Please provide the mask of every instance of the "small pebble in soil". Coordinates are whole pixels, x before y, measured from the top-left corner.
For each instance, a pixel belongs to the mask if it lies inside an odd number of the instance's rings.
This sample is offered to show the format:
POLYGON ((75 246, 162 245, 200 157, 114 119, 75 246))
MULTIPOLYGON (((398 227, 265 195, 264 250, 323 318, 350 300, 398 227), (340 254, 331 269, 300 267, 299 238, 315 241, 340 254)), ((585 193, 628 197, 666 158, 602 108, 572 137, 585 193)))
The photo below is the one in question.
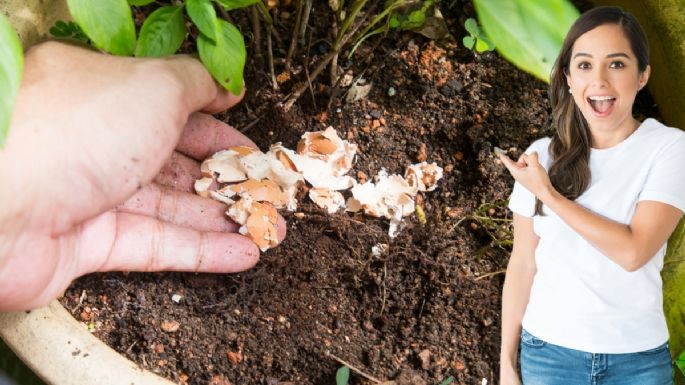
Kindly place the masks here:
POLYGON ((395 96, 396 95, 396 91, 394 87, 389 87, 388 92, 388 96, 391 97, 395 96))
POLYGON ((239 352, 228 351, 227 353, 227 357, 229 361, 232 365, 236 365, 243 361, 243 357, 242 352, 238 351, 239 352))
POLYGON ((161 324, 161 328, 164 332, 171 333, 178 331, 180 327, 180 323, 176 321, 172 320, 163 320, 161 324))
POLYGON ((173 294, 171 298, 172 301, 176 303, 179 303, 182 298, 182 296, 178 294, 173 294))

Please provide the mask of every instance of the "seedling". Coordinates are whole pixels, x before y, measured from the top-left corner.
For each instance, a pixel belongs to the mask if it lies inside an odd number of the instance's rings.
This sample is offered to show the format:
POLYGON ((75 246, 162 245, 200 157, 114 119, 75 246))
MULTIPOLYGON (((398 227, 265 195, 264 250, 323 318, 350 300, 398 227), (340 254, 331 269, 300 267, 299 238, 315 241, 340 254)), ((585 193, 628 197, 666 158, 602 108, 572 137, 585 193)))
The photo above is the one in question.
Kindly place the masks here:
POLYGON ((497 210, 505 207, 508 202, 504 200, 491 203, 484 203, 472 214, 466 218, 471 219, 476 226, 481 226, 491 238, 491 242, 487 245, 483 247, 476 252, 476 259, 478 260, 490 250, 494 248, 500 248, 504 250, 510 249, 513 244, 513 232, 511 226, 513 220, 506 218, 501 218, 496 216, 497 210))
POLYGON ((337 371, 336 376, 336 385, 347 385, 349 380, 350 375, 350 371, 349 367, 345 366, 341 366, 337 371))
POLYGON ((476 52, 481 53, 487 51, 493 51, 495 48, 494 44, 492 43, 478 25, 475 19, 470 18, 465 21, 465 27, 467 31, 471 35, 463 37, 463 43, 465 47, 476 52))

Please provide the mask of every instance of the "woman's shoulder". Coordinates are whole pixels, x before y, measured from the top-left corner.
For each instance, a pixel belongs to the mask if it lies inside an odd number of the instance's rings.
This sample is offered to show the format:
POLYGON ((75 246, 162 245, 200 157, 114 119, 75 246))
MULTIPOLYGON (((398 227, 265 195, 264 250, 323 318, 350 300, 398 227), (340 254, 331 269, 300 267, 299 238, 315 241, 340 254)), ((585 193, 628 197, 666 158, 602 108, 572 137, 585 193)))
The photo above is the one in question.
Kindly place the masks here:
POLYGON ((667 148, 679 149, 685 151, 685 131, 678 128, 668 126, 654 119, 650 118, 642 123, 640 130, 644 132, 643 140, 639 141, 643 144, 649 144, 653 149, 660 148, 664 149, 667 148))
POLYGON ((544 137, 536 140, 526 149, 525 153, 528 154, 535 151, 539 153, 537 154, 542 157, 543 156, 545 157, 549 155, 549 146, 551 142, 551 137, 544 137))

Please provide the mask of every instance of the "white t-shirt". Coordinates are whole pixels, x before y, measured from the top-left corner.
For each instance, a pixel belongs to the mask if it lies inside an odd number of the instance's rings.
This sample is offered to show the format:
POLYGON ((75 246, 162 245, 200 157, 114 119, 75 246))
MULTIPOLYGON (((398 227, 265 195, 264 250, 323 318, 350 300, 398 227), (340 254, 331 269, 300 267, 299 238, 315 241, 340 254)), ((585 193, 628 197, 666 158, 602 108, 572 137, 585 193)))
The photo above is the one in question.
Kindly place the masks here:
MULTIPOLYGON (((657 347, 667 341, 669 336, 662 305, 662 283, 660 274, 666 247, 666 243, 649 262, 635 272, 628 272, 597 250, 563 221, 548 206, 543 206, 544 216, 533 216, 534 230, 540 239, 535 252, 537 270, 522 324, 527 331, 552 344, 592 353, 632 353, 657 347)), ((588 188, 576 201, 580 205, 620 223, 629 224, 638 202, 644 200, 664 202, 685 212, 685 132, 664 125, 653 119, 647 119, 624 141, 608 149, 592 149, 590 158, 591 182, 588 188)), ((534 215, 535 196, 519 183, 515 183, 509 205, 511 211, 530 217, 534 215)), ((537 151, 542 165, 547 169, 551 163, 548 148, 551 138, 543 138, 533 143, 525 153, 537 151)))

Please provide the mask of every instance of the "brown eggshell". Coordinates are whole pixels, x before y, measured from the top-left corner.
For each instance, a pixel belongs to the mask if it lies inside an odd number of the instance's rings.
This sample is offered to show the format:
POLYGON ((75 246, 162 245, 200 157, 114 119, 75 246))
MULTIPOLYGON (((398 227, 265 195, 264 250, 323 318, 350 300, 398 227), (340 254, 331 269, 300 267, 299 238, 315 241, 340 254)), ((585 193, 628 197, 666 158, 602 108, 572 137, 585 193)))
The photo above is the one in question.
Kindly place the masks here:
POLYGON ((267 202, 260 203, 258 202, 253 202, 250 208, 250 214, 244 226, 247 230, 247 236, 257 244, 263 252, 270 248, 278 245, 277 228, 277 212, 274 206, 267 202))

